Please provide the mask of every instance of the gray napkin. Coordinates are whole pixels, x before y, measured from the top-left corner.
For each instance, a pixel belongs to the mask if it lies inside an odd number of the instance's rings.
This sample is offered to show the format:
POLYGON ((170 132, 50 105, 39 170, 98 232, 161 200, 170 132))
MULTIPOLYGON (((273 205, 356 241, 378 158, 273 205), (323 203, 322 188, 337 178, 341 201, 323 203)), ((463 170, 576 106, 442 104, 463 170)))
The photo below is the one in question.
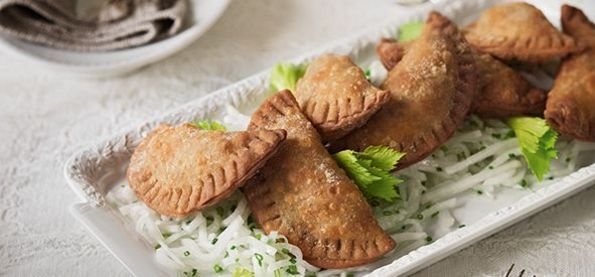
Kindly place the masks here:
POLYGON ((0 34, 10 35, 28 41, 51 47, 80 51, 106 51, 132 47, 146 44, 174 34, 180 30, 186 12, 186 0, 39 0, 0 0, 0 34))

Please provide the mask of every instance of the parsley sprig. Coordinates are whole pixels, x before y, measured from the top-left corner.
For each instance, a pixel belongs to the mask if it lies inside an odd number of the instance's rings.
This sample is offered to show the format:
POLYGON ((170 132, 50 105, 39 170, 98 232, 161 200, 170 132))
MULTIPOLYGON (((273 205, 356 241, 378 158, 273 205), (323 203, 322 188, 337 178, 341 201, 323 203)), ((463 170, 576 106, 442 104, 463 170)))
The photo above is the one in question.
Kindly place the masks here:
POLYGON ((397 163, 405 154, 395 151, 387 146, 370 146, 362 152, 358 152, 351 150, 344 150, 335 154, 334 157, 338 164, 345 170, 347 174, 357 185, 367 198, 379 198, 391 202, 397 199, 400 195, 395 187, 403 181, 390 174, 395 167, 397 163))

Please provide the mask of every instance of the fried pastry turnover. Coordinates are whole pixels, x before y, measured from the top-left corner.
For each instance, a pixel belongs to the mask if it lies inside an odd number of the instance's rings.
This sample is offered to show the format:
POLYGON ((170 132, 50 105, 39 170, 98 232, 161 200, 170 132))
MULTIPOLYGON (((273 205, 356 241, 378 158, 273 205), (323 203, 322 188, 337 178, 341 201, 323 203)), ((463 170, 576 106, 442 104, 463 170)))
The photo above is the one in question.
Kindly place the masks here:
POLYGON ((259 130, 239 132, 206 131, 189 124, 185 124, 176 127, 161 125, 149 134, 134 151, 127 172, 128 181, 135 194, 152 209, 163 215, 175 217, 183 217, 193 212, 212 205, 228 196, 255 174, 277 150, 287 134, 282 130, 259 130))
MULTIPOLYGON (((504 118, 512 116, 531 115, 539 116, 543 115, 546 99, 546 93, 528 83, 517 71, 488 54, 482 54, 476 53, 475 57, 479 83, 479 91, 473 101, 472 108, 472 112, 484 118, 504 118)), ((377 53, 381 61, 387 70, 391 70, 403 57, 407 51, 409 43, 400 43, 390 39, 382 39, 377 48, 377 53)))
POLYGON ((580 51, 582 47, 573 38, 558 31, 547 19, 539 9, 527 3, 519 2, 514 2, 494 6, 488 9, 481 14, 478 20, 465 28, 465 37, 471 45, 483 53, 487 53, 504 60, 515 60, 532 63, 543 63, 557 58, 561 58, 571 53, 580 51))
POLYGON ((373 261, 395 248, 395 243, 380 227, 373 215, 370 207, 357 187, 337 164, 323 146, 316 130, 301 111, 296 100, 287 89, 272 96, 263 103, 253 115, 249 130, 268 130, 283 129, 287 130, 287 139, 277 154, 269 160, 256 177, 249 183, 243 189, 254 216, 265 232, 277 231, 286 236, 290 243, 298 246, 303 253, 305 260, 316 266, 324 268, 344 268, 362 265, 373 261))
POLYGON ((385 145, 407 154, 399 162, 399 167, 403 168, 424 158, 451 137, 470 109, 472 100, 477 90, 477 78, 472 51, 454 24, 448 19, 436 12, 431 12, 424 26, 421 36, 412 43, 410 49, 390 72, 382 87, 391 92, 391 98, 387 104, 369 120, 367 124, 330 145, 332 151, 347 149, 360 151, 371 145, 385 145))
POLYGON ((389 92, 376 88, 367 80, 363 71, 346 56, 331 54, 324 54, 313 61, 308 67, 303 77, 298 81, 295 96, 302 110, 318 131, 324 141, 335 140, 345 135, 354 129, 362 125, 389 100, 389 92))
POLYGON ((584 52, 572 55, 563 62, 560 70, 555 80, 554 86, 548 96, 545 114, 546 121, 560 133, 582 140, 595 141, 595 26, 580 9, 567 5, 563 5, 561 13, 561 20, 564 32, 573 37, 587 47, 584 52))
POLYGON ((480 88, 478 93, 473 102, 472 111, 481 117, 488 118, 506 118, 512 116, 542 116, 545 108, 545 104, 547 96, 545 92, 533 86, 523 78, 520 74, 510 67, 488 54, 477 54, 476 60, 480 84, 480 88))

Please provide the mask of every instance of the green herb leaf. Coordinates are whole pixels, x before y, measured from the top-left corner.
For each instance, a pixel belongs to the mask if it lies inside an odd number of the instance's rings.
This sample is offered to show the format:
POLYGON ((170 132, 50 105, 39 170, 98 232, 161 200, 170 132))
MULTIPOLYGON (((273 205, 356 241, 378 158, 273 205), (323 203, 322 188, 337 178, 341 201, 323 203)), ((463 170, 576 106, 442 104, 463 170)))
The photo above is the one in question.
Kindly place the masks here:
POLYGON ((269 77, 270 90, 274 92, 280 91, 284 89, 288 89, 293 92, 295 92, 297 82, 305 73, 307 65, 303 64, 299 65, 295 65, 290 63, 280 63, 274 66, 269 77))
POLYGON ((216 121, 212 120, 196 120, 191 123, 200 129, 204 130, 213 131, 227 131, 226 127, 224 126, 220 123, 216 121))
POLYGON ((400 196, 399 195, 395 187, 403 181, 399 179, 390 174, 389 171, 385 171, 372 166, 368 169, 372 174, 380 178, 380 179, 374 182, 368 186, 367 193, 371 196, 383 199, 387 201, 392 201, 400 196))
POLYGON ((405 42, 413 40, 417 38, 421 35, 424 24, 423 22, 412 22, 405 24, 400 27, 398 32, 397 41, 401 42, 405 42))
POLYGON ((345 150, 334 154, 334 158, 337 162, 346 172, 349 177, 359 186, 361 190, 367 190, 368 185, 380 179, 379 177, 375 176, 362 164, 367 162, 363 161, 358 161, 357 152, 350 150, 345 150))
POLYGON ((371 146, 366 148, 362 154, 366 158, 372 160, 372 166, 376 167, 382 170, 388 171, 393 170, 398 161, 405 155, 405 153, 401 153, 394 150, 388 147, 382 146, 371 146))
POLYGON ((372 146, 367 148, 362 152, 358 152, 350 150, 344 150, 333 155, 338 164, 345 170, 347 174, 358 186, 363 193, 371 200, 378 198, 391 202, 400 197, 395 186, 403 181, 390 174, 390 171, 394 169, 397 163, 404 155, 388 147, 382 146, 372 146))
POLYGON ((555 149, 555 145, 558 135, 554 130, 547 125, 544 119, 535 117, 513 117, 508 119, 507 123, 513 130, 518 140, 524 157, 529 167, 538 180, 542 181, 543 177, 550 171, 550 165, 551 159, 557 158, 557 150, 555 149))

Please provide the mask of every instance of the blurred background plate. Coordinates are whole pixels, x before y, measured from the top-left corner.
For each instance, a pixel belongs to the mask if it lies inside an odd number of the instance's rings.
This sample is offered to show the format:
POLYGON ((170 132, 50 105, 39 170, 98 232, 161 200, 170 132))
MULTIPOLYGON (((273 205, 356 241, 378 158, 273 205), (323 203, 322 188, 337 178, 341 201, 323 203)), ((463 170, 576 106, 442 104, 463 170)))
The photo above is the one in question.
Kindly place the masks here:
POLYGON ((8 37, 0 37, 0 50, 20 57, 33 65, 44 67, 50 70, 58 71, 84 77, 94 78, 115 76, 125 74, 141 67, 158 61, 171 55, 189 45, 207 31, 219 18, 228 6, 230 0, 189 0, 191 9, 190 13, 184 24, 184 28, 177 34, 169 38, 153 43, 138 47, 122 50, 103 52, 79 52, 49 48, 8 37))

